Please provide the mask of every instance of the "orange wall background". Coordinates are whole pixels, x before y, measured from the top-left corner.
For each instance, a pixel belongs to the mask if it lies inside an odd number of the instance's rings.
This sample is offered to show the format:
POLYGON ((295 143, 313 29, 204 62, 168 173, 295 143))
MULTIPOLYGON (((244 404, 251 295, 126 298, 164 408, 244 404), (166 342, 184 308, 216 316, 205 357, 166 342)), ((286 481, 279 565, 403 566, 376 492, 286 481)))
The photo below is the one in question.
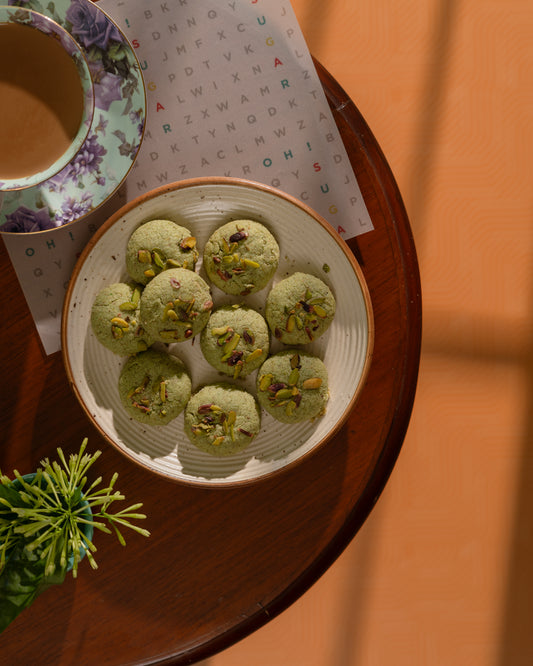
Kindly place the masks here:
POLYGON ((523 0, 291 0, 312 54, 336 77, 365 117, 388 159, 403 196, 415 236, 423 285, 424 329, 419 384, 414 410, 402 453, 386 489, 364 527, 330 570, 293 606, 251 636, 203 663, 208 666, 530 666, 533 662, 533 192, 533 1, 523 0))

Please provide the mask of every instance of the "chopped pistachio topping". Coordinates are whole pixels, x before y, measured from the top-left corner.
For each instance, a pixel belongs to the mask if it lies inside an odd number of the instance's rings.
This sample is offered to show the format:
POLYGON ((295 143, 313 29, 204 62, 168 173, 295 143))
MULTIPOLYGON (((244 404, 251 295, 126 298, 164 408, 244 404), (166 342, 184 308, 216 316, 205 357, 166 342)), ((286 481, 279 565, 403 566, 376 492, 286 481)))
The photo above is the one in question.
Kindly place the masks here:
MULTIPOLYGON (((300 372, 301 366, 299 354, 293 354, 290 359, 290 365, 291 369, 287 382, 275 382, 272 373, 265 374, 259 377, 258 385, 259 391, 269 393, 268 400, 276 407, 284 407, 287 415, 290 416, 300 405, 302 398, 302 394, 298 385, 300 382, 300 372)), ((302 390, 317 390, 322 384, 322 380, 319 376, 305 379, 301 382, 300 386, 302 390)))
MULTIPOLYGON (((168 258, 160 248, 154 248, 152 249, 140 249, 137 253, 137 258, 140 263, 151 265, 143 272, 146 277, 151 278, 162 271, 167 269, 180 267, 189 268, 189 259, 184 259, 183 261, 179 261, 174 258, 168 258)), ((196 248, 196 238, 191 236, 183 239, 179 245, 182 251, 192 251, 192 260, 193 266, 198 256, 198 252, 196 248)))
MULTIPOLYGON (((229 239, 222 238, 219 248, 219 254, 213 256, 213 261, 215 265, 222 265, 216 271, 219 277, 224 281, 229 281, 233 276, 237 276, 245 274, 247 269, 256 269, 260 268, 260 263, 256 261, 242 256, 238 251, 240 242, 248 238, 249 234, 246 230, 237 228, 237 231, 230 235, 229 239)), ((254 287, 253 284, 247 284, 241 295, 248 295, 254 287)))
POLYGON ((120 310, 128 312, 136 310, 139 304, 141 292, 140 288, 136 287, 133 289, 131 301, 125 302, 120 305, 120 310))
POLYGON ((147 374, 142 383, 138 386, 130 390, 127 396, 131 402, 132 406, 144 413, 148 415, 154 413, 164 417, 167 413, 163 406, 168 399, 166 380, 161 377, 151 383, 150 378, 147 374))
MULTIPOLYGON (((326 319, 327 313, 323 306, 325 298, 320 296, 314 296, 309 288, 306 288, 305 292, 298 301, 296 301, 292 307, 286 307, 285 312, 286 316, 285 327, 286 332, 290 333, 296 329, 305 331, 310 341, 314 339, 314 332, 319 328, 319 319, 326 319)), ((274 333, 277 338, 282 337, 282 333, 278 328, 274 333)))
MULTIPOLYGON (((235 439, 235 426, 237 418, 237 413, 233 410, 226 412, 219 406, 212 404, 202 404, 197 409, 198 421, 191 426, 192 433, 196 436, 208 438, 213 446, 221 446, 227 437, 234 441, 235 439)), ((251 438, 254 434, 244 431, 251 438)))

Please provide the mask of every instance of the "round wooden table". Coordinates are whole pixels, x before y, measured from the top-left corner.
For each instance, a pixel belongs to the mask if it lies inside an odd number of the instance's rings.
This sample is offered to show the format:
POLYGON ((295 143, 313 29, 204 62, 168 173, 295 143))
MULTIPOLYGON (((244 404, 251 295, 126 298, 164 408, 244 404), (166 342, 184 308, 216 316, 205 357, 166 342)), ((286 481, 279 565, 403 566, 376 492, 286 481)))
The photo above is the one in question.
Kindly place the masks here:
POLYGON ((89 451, 104 451, 92 471, 108 480, 114 471, 119 471, 118 489, 125 493, 129 502, 143 501, 151 538, 130 533, 124 550, 112 535, 96 535, 98 571, 93 571, 84 559, 77 577, 45 592, 6 629, 0 639, 3 665, 33 663, 61 665, 190 664, 223 649, 257 629, 293 603, 326 571, 361 527, 383 489, 402 446, 415 394, 421 342, 421 299, 417 259, 408 221, 395 181, 378 144, 354 104, 319 63, 315 63, 376 229, 348 242, 364 271, 374 308, 375 343, 373 360, 364 390, 347 423, 332 441, 289 471, 244 487, 208 489, 166 481, 140 468, 109 446, 89 423, 69 387, 60 354, 44 357, 33 322, 4 246, 0 241, 0 289, 2 370, 0 424, 0 469, 10 476, 14 467, 22 473, 33 471, 43 457, 54 457, 57 445, 67 452, 76 451, 85 435, 89 437, 89 451))

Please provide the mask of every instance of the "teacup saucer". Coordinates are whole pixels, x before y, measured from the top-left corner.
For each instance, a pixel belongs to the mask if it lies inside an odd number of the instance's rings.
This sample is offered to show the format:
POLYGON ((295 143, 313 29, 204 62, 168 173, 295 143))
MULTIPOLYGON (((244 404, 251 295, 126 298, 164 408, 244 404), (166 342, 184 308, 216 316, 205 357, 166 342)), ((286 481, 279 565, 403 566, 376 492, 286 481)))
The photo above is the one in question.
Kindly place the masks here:
POLYGON ((93 211, 112 196, 120 186, 133 166, 143 138, 146 115, 146 94, 139 62, 127 38, 109 16, 89 0, 58 0, 45 6, 38 0, 9 0, 8 4, 34 10, 55 20, 72 35, 86 55, 93 82, 95 105, 93 118, 87 138, 79 151, 67 166, 52 178, 37 186, 4 194, 0 212, 0 233, 31 233, 55 228, 80 219, 93 211))

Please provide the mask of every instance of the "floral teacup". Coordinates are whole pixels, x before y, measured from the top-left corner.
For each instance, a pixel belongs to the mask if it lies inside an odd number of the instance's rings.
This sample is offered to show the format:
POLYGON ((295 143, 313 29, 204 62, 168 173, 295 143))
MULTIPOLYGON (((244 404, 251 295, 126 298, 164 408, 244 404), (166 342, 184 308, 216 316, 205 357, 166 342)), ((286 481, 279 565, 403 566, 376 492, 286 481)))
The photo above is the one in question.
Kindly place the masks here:
POLYGON ((85 55, 69 32, 47 16, 22 7, 0 6, 0 97, 2 101, 2 111, 0 115, 0 193, 34 187, 57 174, 73 159, 87 138, 94 112, 94 96, 93 83, 85 55))

